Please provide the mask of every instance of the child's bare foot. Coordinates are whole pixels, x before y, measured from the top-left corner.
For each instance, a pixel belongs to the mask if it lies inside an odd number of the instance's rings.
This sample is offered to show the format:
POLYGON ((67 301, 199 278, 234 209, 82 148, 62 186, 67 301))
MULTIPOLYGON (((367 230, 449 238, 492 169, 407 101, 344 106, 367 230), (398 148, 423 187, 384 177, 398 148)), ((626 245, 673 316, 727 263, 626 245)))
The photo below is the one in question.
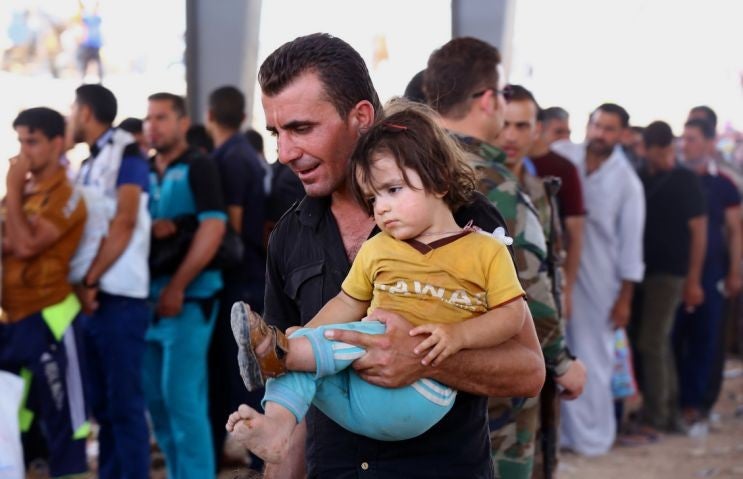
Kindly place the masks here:
POLYGON ((226 428, 231 431, 237 440, 248 449, 268 463, 280 463, 286 452, 292 432, 296 424, 296 419, 293 414, 284 408, 273 403, 268 403, 266 416, 260 413, 246 405, 241 405, 236 413, 231 414, 226 428))

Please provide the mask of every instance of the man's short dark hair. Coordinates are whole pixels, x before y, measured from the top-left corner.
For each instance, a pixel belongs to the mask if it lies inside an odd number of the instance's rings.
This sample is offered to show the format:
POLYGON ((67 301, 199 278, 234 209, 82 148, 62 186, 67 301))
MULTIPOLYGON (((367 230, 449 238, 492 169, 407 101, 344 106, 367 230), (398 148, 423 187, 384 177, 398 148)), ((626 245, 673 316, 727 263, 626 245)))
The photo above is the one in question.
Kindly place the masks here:
POLYGON ((569 115, 568 111, 561 107, 557 106, 553 106, 540 110, 540 121, 545 122, 555 120, 562 120, 566 121, 569 120, 569 115))
POLYGON ((690 113, 700 113, 704 115, 705 119, 712 127, 716 132, 718 119, 716 112, 710 107, 706 105, 700 105, 693 107, 690 111, 690 113))
POLYGON ((674 136, 670 125, 662 121, 653 122, 643 129, 642 134, 643 141, 646 148, 655 147, 666 148, 672 144, 674 136))
POLYGON ((624 108, 617 104, 611 103, 604 103, 595 109, 591 116, 599 111, 606 113, 615 115, 619 118, 622 128, 627 128, 629 125, 629 121, 630 117, 628 113, 624 108))
POLYGON ((105 125, 112 125, 117 113, 117 101, 114 95, 110 90, 99 84, 86 84, 76 88, 76 103, 81 106, 85 106, 89 107, 97 121, 105 125))
POLYGON ((132 134, 139 134, 143 132, 143 122, 140 118, 128 117, 119 123, 118 128, 132 134))
POLYGON ((185 98, 182 96, 166 92, 159 92, 149 96, 147 101, 169 101, 173 110, 174 110, 179 117, 185 117, 188 113, 185 98))
POLYGON ((426 103, 426 99, 425 94, 423 90, 423 80, 425 72, 425 69, 424 69, 414 75, 406 87, 403 96, 408 100, 420 103, 426 103))
POLYGON ((264 154, 264 140, 261 134, 253 128, 250 128, 245 131, 244 135, 253 148, 260 154, 264 154))
POLYGON ((687 121, 684 126, 686 128, 690 127, 699 129, 705 139, 710 140, 714 139, 716 135, 715 129, 713 127, 708 121, 697 118, 695 118, 687 121))
POLYGON ((367 100, 374 106, 376 116, 381 115, 382 107, 372 83, 367 66, 359 53, 343 40, 325 33, 316 33, 297 38, 281 46, 268 56, 261 66, 258 75, 258 80, 263 93, 270 97, 278 94, 304 73, 313 73, 317 75, 323 86, 324 93, 329 101, 343 119, 347 119, 349 112, 361 101, 367 100))
POLYGON ((497 48, 481 40, 470 37, 462 37, 451 40, 430 55, 424 77, 424 90, 428 103, 440 114, 446 117, 461 118, 465 116, 468 110, 468 101, 474 93, 487 88, 497 88, 499 79, 497 69, 501 59, 497 48))
POLYGON ((214 142, 204 125, 198 124, 193 124, 188 129, 186 133, 186 139, 189 146, 203 151, 210 154, 214 149, 214 142))
POLYGON ((532 92, 521 85, 512 84, 507 87, 510 91, 509 103, 514 101, 519 102, 531 102, 535 106, 536 110, 536 119, 541 122, 541 109, 532 92))
POLYGON ((214 90, 209 96, 208 102, 209 106, 209 110, 213 116, 215 122, 220 125, 233 130, 239 129, 245 117, 245 98, 242 92, 233 86, 224 86, 214 90))
POLYGON ((39 129, 48 139, 53 139, 57 137, 64 137, 65 133, 65 119, 59 112, 45 107, 37 107, 21 111, 15 119, 12 125, 14 129, 20 126, 26 127, 32 133, 39 129))

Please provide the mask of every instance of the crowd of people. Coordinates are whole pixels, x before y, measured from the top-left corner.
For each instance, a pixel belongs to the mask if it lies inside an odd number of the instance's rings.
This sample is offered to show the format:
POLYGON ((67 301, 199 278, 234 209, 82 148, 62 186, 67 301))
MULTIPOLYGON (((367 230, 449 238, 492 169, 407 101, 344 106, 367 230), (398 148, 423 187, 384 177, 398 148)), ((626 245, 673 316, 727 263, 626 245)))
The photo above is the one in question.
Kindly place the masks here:
POLYGON ((225 86, 210 93, 205 125, 192 125, 184 98, 165 91, 148 96, 145 119, 129 118, 114 126, 118 104, 112 92, 100 84, 79 86, 68 118, 44 106, 21 111, 13 123, 21 150, 10 162, 4 203, 0 369, 20 375, 29 385, 19 418, 28 460, 42 445, 52 477, 82 477, 88 470, 86 444, 93 420, 98 429, 98 475, 102 478, 149 478, 152 436, 173 479, 215 477, 228 431, 250 458, 250 465, 270 478, 351 477, 368 472, 379 477, 556 477, 560 447, 591 456, 607 453, 615 443, 641 445, 704 426, 721 391, 727 303, 734 304, 741 286, 741 195, 743 176, 716 151, 716 116, 709 107, 693 107, 679 138, 664 121, 631 128, 629 112, 615 103, 602 103, 590 114, 584 142, 570 142, 569 113, 560 107, 542 108, 528 88, 504 82, 497 48, 473 37, 455 38, 431 53, 425 70, 414 77, 402 97, 382 106, 361 56, 341 38, 316 33, 290 41, 267 56, 258 73, 267 128, 277 141, 278 163, 267 164, 260 133, 243 130, 245 99, 237 87, 225 86), (63 157, 71 142, 88 144, 91 156, 74 172, 63 157), (642 409, 628 420, 622 400, 640 392, 642 409))

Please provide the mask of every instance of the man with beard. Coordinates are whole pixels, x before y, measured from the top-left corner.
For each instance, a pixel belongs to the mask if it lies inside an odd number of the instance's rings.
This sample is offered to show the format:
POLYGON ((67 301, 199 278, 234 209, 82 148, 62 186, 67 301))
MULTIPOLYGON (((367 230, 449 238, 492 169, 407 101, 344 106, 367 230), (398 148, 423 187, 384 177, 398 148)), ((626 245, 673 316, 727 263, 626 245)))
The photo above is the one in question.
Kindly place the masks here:
POLYGON ((117 102, 112 92, 100 85, 83 85, 76 90, 76 99, 72 106, 69 123, 75 143, 84 142, 90 146, 91 156, 82 164, 76 184, 84 191, 90 217, 103 209, 103 225, 88 221, 81 249, 93 259, 81 275, 78 291, 86 317, 83 323, 89 369, 88 380, 92 412, 101 427, 99 435, 100 450, 99 473, 101 478, 131 478, 146 477, 149 472, 149 455, 148 436, 141 382, 141 363, 144 350, 144 336, 148 321, 147 295, 149 278, 147 262, 150 233, 150 218, 147 208, 149 186, 148 166, 131 134, 112 127, 117 111, 117 102))
POLYGON ((615 441, 616 429, 611 383, 614 360, 614 330, 626 326, 629 319, 634 283, 641 281, 644 273, 642 246, 645 215, 645 204, 642 184, 619 146, 623 130, 628 127, 629 116, 623 108, 614 104, 602 104, 591 115, 587 132, 587 143, 583 145, 557 144, 552 147, 576 164, 583 183, 584 203, 587 207, 581 259, 576 283, 572 297, 572 313, 567 324, 567 342, 576 355, 588 364, 588 379, 582 396, 571 402, 565 402, 562 406, 561 442, 563 446, 585 455, 598 455, 606 453, 615 441))
POLYGON ((145 133, 157 153, 151 160, 150 181, 153 194, 150 209, 153 218, 152 233, 154 241, 183 233, 183 218, 194 219, 198 224, 185 256, 173 270, 151 271, 150 300, 156 304, 152 322, 147 332, 144 365, 144 388, 157 442, 165 455, 169 478, 177 479, 213 477, 215 468, 211 433, 207 409, 207 353, 218 307, 216 297, 223 285, 221 272, 208 266, 218 249, 225 231, 227 216, 225 211, 220 178, 216 163, 187 145, 186 135, 190 122, 183 97, 168 93, 157 93, 150 96, 145 125, 145 133))

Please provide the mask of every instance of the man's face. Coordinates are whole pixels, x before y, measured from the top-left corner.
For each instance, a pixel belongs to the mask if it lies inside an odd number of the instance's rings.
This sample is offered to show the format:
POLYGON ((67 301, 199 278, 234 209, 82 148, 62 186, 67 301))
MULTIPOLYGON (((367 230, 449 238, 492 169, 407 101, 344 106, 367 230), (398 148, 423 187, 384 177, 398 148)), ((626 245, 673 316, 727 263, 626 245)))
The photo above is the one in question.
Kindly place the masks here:
POLYGON ((532 101, 512 101, 507 104, 505 108, 505 117, 504 126, 499 135, 496 141, 496 146, 500 147, 507 155, 507 162, 508 166, 520 163, 532 146, 538 135, 538 129, 536 119, 536 107, 532 101))
POLYGON ((624 147, 628 149, 638 158, 642 158, 646 157, 642 133, 628 128, 623 131, 622 143, 624 147))
POLYGON ((614 148, 619 142, 624 131, 621 121, 618 115, 598 110, 591 116, 586 135, 588 143, 587 146, 588 151, 595 155, 607 157, 611 154, 614 148))
POLYGON ((685 162, 690 163, 697 163, 704 160, 709 148, 709 140, 705 139, 700 129, 696 127, 685 127, 684 132, 681 138, 681 148, 685 162))
POLYGON ((62 136, 50 139, 39 129, 31 130, 26 126, 19 126, 15 128, 20 146, 20 153, 29 159, 31 173, 35 174, 47 168, 50 164, 58 162, 62 153, 63 141, 62 136))
POLYGON ((320 197, 329 195, 336 191, 344 184, 346 177, 346 167, 360 134, 359 127, 350 114, 348 119, 344 120, 328 100, 321 83, 316 74, 309 72, 301 75, 295 79, 280 92, 273 96, 262 95, 262 100, 267 128, 276 137, 278 150, 278 160, 291 168, 301 181, 308 196, 320 197))
POLYGON ((67 126, 74 144, 80 143, 85 141, 84 129, 85 117, 90 114, 89 107, 81 105, 76 101, 71 105, 70 114, 67 122, 67 126))
POLYGON ((560 140, 569 140, 571 132, 568 119, 554 119, 543 122, 542 138, 548 145, 560 140))
POLYGON ((665 170, 673 167, 675 158, 675 152, 674 145, 671 144, 665 147, 655 146, 655 145, 644 149, 645 157, 649 164, 654 168, 660 170, 665 170))
POLYGON ((147 113, 143 127, 144 133, 150 146, 160 153, 168 152, 179 144, 185 141, 186 135, 189 125, 189 117, 181 116, 173 109, 172 101, 168 100, 149 100, 147 113))

